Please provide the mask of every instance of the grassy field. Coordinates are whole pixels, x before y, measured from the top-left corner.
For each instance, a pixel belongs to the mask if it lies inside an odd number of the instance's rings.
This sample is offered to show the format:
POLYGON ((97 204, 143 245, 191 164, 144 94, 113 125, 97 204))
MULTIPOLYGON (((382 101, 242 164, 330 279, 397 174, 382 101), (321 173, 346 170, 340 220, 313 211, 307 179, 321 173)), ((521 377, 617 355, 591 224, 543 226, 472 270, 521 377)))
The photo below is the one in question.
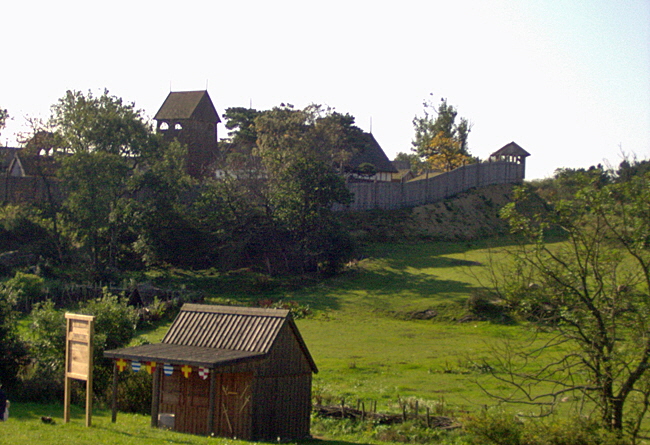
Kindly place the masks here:
MULTIPOLYGON (((428 406, 433 414, 467 413, 495 403, 478 387, 477 382, 491 389, 500 389, 482 367, 482 358, 489 358, 491 346, 503 340, 522 341, 530 334, 525 326, 477 321, 458 322, 466 313, 464 305, 468 297, 477 289, 490 261, 507 261, 503 255, 489 248, 489 243, 457 243, 424 242, 413 244, 379 244, 367 250, 366 257, 335 278, 305 286, 289 285, 261 277, 251 278, 234 274, 226 279, 212 272, 157 274, 154 283, 163 286, 182 286, 205 293, 207 302, 216 303, 225 301, 251 304, 261 299, 290 300, 310 307, 313 315, 296 321, 320 371, 314 378, 313 394, 324 403, 338 404, 343 397, 352 406, 360 399, 368 407, 375 401, 379 411, 399 412, 398 401, 417 402, 421 408, 428 406), (429 320, 413 319, 412 313, 428 310, 438 315, 429 320)), ((0 426, 6 434, 0 436, 0 443, 95 444, 99 443, 136 444, 181 443, 185 444, 230 443, 235 441, 203 438, 150 429, 147 416, 120 414, 117 424, 111 424, 109 412, 97 410, 91 431, 83 427, 83 412, 79 409, 70 425, 61 425, 62 409, 57 406, 14 404, 10 421, 0 426), (45 425, 39 421, 42 415, 55 417, 57 426, 45 425)), ((170 322, 142 332, 141 336, 151 342, 160 341, 170 322)), ((356 434, 345 440, 355 442, 373 442, 356 434)), ((328 437, 321 427, 317 434, 328 437)), ((318 443, 347 443, 323 440, 318 443)))
MULTIPOLYGON (((530 335, 525 327, 514 324, 501 324, 482 321, 458 322, 467 313, 464 306, 468 297, 487 280, 487 267, 493 261, 507 261, 499 247, 489 247, 497 241, 474 243, 425 242, 414 244, 380 244, 368 249, 365 258, 352 266, 348 272, 324 282, 297 289, 265 283, 240 284, 234 277, 230 287, 208 273, 197 276, 176 275, 165 280, 166 284, 183 282, 189 288, 201 289, 208 297, 208 302, 233 301, 249 304, 264 298, 295 301, 312 309, 312 315, 296 322, 320 370, 314 381, 314 395, 326 402, 339 403, 342 398, 354 405, 359 398, 366 403, 376 402, 380 410, 397 409, 398 399, 416 399, 437 409, 446 408, 468 411, 493 403, 480 389, 476 381, 493 389, 498 388, 482 367, 482 360, 489 357, 492 345, 503 340, 522 340, 530 335), (427 310, 435 311, 438 315, 430 320, 413 319, 412 313, 427 310)), ((161 339, 169 325, 143 334, 148 341, 155 342, 161 339)))

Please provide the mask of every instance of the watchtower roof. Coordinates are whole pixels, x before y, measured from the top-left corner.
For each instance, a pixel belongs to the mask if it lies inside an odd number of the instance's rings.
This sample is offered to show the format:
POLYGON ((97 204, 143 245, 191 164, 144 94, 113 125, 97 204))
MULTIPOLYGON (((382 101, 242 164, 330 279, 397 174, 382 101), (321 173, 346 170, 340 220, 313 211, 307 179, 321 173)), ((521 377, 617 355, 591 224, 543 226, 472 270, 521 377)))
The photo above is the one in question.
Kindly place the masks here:
POLYGON ((200 91, 170 92, 166 99, 154 118, 156 120, 171 120, 190 119, 213 123, 221 122, 219 116, 207 91, 203 90, 200 91))
POLYGON ((511 156, 526 157, 530 156, 530 153, 529 153, 516 143, 514 141, 509 143, 495 152, 491 154, 491 157, 511 156))

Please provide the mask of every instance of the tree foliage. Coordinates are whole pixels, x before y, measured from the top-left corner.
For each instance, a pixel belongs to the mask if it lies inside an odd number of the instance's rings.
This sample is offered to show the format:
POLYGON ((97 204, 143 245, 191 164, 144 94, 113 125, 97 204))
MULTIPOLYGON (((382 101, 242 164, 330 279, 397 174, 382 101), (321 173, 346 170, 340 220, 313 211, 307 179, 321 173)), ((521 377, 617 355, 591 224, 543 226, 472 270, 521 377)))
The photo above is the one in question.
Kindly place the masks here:
POLYGON ((457 121, 458 112, 454 106, 448 104, 446 99, 442 98, 437 106, 430 101, 424 102, 424 116, 420 117, 416 116, 413 121, 415 129, 415 135, 412 144, 417 154, 428 162, 431 168, 449 171, 472 161, 468 146, 468 137, 471 130, 471 125, 467 119, 462 117, 457 121))
POLYGON ((368 143, 352 117, 315 104, 302 110, 285 105, 264 111, 241 108, 227 108, 225 118, 230 137, 220 142, 222 153, 214 176, 198 182, 187 175, 185 165, 188 148, 177 141, 167 142, 156 136, 138 109, 105 91, 100 95, 69 91, 52 108, 52 115, 47 124, 34 126, 34 134, 24 139, 30 155, 53 161, 64 198, 62 202, 52 199, 42 213, 56 234, 59 261, 75 261, 85 267, 84 277, 96 280, 113 279, 120 270, 157 265, 171 265, 196 268, 216 267, 221 268, 254 267, 273 273, 298 273, 335 270, 349 255, 351 245, 332 211, 333 205, 344 205, 351 200, 342 176, 350 172, 349 160, 368 143))
POLYGON ((4 109, 0 107, 0 134, 4 128, 5 128, 7 119, 9 118, 9 115, 7 109, 4 109))
MULTIPOLYGON (((30 339, 33 362, 30 372, 26 373, 25 384, 36 389, 45 386, 48 388, 41 388, 50 397, 60 397, 63 386, 65 355, 66 322, 63 310, 57 309, 51 300, 36 304, 31 314, 30 339), (50 392, 50 387, 54 388, 54 393, 50 392)), ((104 291, 102 297, 81 303, 76 312, 95 316, 95 333, 93 341, 94 359, 94 389, 97 395, 101 397, 111 381, 112 371, 112 362, 102 356, 104 351, 124 347, 134 338, 138 318, 135 309, 127 305, 125 300, 104 291)), ((27 396, 39 399, 38 394, 27 396)))
POLYGON ((15 291, 8 287, 1 285, 0 291, 0 383, 10 385, 16 381, 16 377, 19 371, 27 362, 27 351, 24 343, 20 340, 17 329, 17 315, 14 309, 17 297, 15 291))
POLYGON ((52 108, 50 123, 60 137, 64 147, 73 153, 99 151, 119 155, 137 156, 148 150, 151 143, 151 129, 144 119, 142 110, 136 110, 133 103, 125 104, 121 98, 109 94, 108 90, 104 90, 103 94, 97 98, 90 90, 86 95, 78 91, 68 91, 52 108))
POLYGON ((335 270, 350 255, 350 243, 332 212, 333 204, 348 204, 350 197, 342 176, 338 173, 362 143, 362 131, 355 126, 353 117, 314 105, 299 111, 288 104, 265 111, 226 110, 233 120, 230 140, 235 144, 244 143, 247 151, 232 154, 222 169, 226 173, 206 189, 200 205, 200 219, 219 240, 220 248, 245 261, 264 266, 268 273, 299 273, 335 270), (253 133, 255 137, 255 146, 248 152, 253 133))
POLYGON ((551 211, 525 212, 525 192, 521 189, 516 201, 505 208, 503 214, 509 221, 513 231, 525 236, 527 242, 511 253, 514 264, 497 287, 501 296, 530 320, 553 334, 544 347, 525 351, 501 350, 496 376, 514 385, 515 390, 505 400, 538 405, 551 409, 563 398, 573 395, 598 410, 603 427, 617 431, 626 431, 636 438, 639 433, 650 404, 650 376, 647 372, 650 359, 650 173, 636 175, 625 181, 603 181, 603 177, 617 177, 592 170, 573 175, 574 194, 552 201, 551 211), (523 362, 532 363, 551 346, 567 351, 564 357, 533 371, 521 366, 523 362), (547 237, 549 233, 562 234, 564 241, 555 243, 547 237), (539 393, 541 387, 552 387, 552 391, 539 393))

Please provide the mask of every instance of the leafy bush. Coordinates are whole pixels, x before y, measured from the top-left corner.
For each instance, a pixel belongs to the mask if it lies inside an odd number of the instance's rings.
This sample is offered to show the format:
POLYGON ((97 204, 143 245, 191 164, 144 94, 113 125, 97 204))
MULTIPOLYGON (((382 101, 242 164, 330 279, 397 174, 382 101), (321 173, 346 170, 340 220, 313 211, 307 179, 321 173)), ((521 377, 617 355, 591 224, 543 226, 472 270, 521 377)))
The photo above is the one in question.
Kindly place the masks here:
MULTIPOLYGON (((23 386, 31 390, 24 396, 31 400, 36 396, 41 402, 43 397, 60 398, 59 388, 62 388, 65 353, 65 322, 64 312, 56 309, 52 300, 36 304, 32 312, 31 339, 32 364, 23 376, 23 386)), ((84 314, 95 316, 94 355, 94 390, 97 395, 104 394, 112 379, 112 361, 103 358, 103 351, 110 349, 115 349, 126 346, 134 336, 138 316, 136 312, 117 296, 104 291, 104 295, 100 298, 82 303, 78 311, 84 314)))
POLYGON ((467 311, 482 320, 489 320, 495 322, 507 323, 511 321, 511 317, 508 313, 508 308, 499 303, 497 297, 489 291, 481 290, 477 290, 472 292, 472 293, 466 302, 466 307, 467 311))
POLYGON ((19 311, 26 312, 31 311, 32 305, 43 298, 44 294, 44 286, 45 280, 41 277, 34 274, 17 271, 12 279, 7 280, 6 285, 16 291, 17 297, 17 305, 19 311))
MULTIPOLYGON (((152 376, 146 372, 142 371, 137 373, 126 371, 121 374, 118 382, 117 395, 117 400, 118 410, 122 412, 128 412, 144 414, 150 413, 151 409, 152 385, 152 376)), ((107 389, 105 400, 112 400, 112 385, 107 389)))
POLYGON ((578 416, 560 417, 555 416, 543 419, 528 419, 525 423, 513 415, 500 410, 486 410, 468 420, 464 429, 473 436, 474 443, 478 444, 513 445, 623 445, 631 443, 626 439, 617 437, 613 432, 604 430, 598 423, 587 418, 578 416))
POLYGON ((513 415, 500 410, 491 411, 486 409, 470 420, 465 427, 467 431, 476 436, 476 444, 511 445, 523 445, 522 439, 523 435, 523 423, 513 415))
POLYGON ((27 352, 26 345, 18 338, 17 329, 16 314, 14 310, 16 302, 16 292, 10 288, 0 285, 0 383, 10 386, 16 381, 16 377, 20 368, 27 363, 27 352))

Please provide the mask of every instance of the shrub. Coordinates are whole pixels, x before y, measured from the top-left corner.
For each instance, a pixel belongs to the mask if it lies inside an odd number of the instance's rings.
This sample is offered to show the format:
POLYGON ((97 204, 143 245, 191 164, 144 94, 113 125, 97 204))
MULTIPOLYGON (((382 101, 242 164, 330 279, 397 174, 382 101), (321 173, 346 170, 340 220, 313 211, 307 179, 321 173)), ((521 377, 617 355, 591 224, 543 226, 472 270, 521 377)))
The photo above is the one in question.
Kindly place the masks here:
MULTIPOLYGON (((63 383, 63 371, 65 356, 65 322, 64 312, 56 309, 53 301, 47 301, 36 305, 32 311, 31 339, 32 363, 23 377, 23 386, 30 389, 29 394, 35 392, 34 396, 26 394, 29 399, 37 397, 39 402, 43 398, 53 397, 60 400, 60 393, 63 383), (48 385, 52 387, 49 391, 42 390, 48 385)), ((96 395, 103 395, 112 379, 112 361, 103 358, 103 352, 108 349, 115 349, 126 346, 134 336, 138 316, 136 311, 116 296, 105 291, 101 298, 91 300, 81 304, 78 312, 95 317, 94 354, 94 390, 96 395)))
POLYGON ((522 445, 523 423, 519 421, 516 417, 501 410, 485 410, 471 419, 465 426, 466 430, 475 436, 478 444, 513 445, 522 445))
POLYGON ((507 323, 512 321, 505 306, 499 303, 495 295, 486 290, 477 290, 472 292, 472 293, 466 302, 466 310, 482 320, 489 320, 495 322, 507 323))
POLYGON ((42 299, 44 295, 44 279, 38 275, 17 271, 14 276, 6 282, 7 287, 14 289, 17 295, 17 308, 22 312, 29 313, 34 303, 42 299))
POLYGON ((513 445, 625 445, 631 443, 627 439, 617 437, 615 433, 604 430, 598 423, 585 417, 577 416, 561 417, 557 416, 541 419, 528 419, 525 423, 513 415, 500 410, 486 410, 466 421, 465 430, 473 436, 474 443, 478 444, 513 445))
POLYGON ((9 386, 16 382, 16 377, 21 367, 27 363, 27 350, 26 346, 19 338, 17 331, 17 327, 16 314, 14 310, 16 299, 16 293, 12 289, 0 285, 0 382, 9 386))

